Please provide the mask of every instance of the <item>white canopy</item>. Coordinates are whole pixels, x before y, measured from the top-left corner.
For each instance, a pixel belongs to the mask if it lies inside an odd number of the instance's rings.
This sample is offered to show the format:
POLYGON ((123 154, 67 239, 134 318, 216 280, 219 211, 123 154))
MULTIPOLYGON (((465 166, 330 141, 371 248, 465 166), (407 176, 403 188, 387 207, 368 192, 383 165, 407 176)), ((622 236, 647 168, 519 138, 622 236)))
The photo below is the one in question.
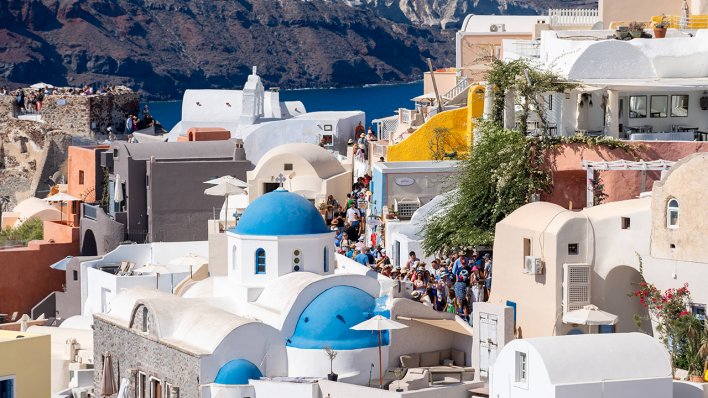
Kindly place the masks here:
POLYGON ((425 94, 415 97, 410 100, 414 101, 435 101, 437 98, 436 94, 434 92, 430 92, 430 93, 425 94))
POLYGON ((67 257, 51 265, 50 268, 58 270, 62 270, 66 271, 66 266, 68 263, 73 257, 71 256, 67 256, 67 257))
POLYGON ((601 310, 597 307, 593 305, 586 305, 582 309, 569 312, 563 315, 563 322, 567 324, 600 325, 614 325, 619 321, 617 316, 601 310))
POLYGON ((203 192, 207 195, 218 196, 225 196, 242 194, 246 194, 246 191, 244 189, 227 182, 223 182, 215 186, 207 189, 203 192))
POLYGON ((191 253, 186 255, 173 259, 168 262, 168 265, 189 266, 197 266, 207 264, 209 263, 209 259, 202 256, 195 254, 191 253))
POLYGON ((54 86, 53 85, 41 82, 39 83, 37 83, 30 86, 30 88, 36 89, 49 88, 54 88, 54 86))
POLYGON ((230 176, 226 175, 215 179, 214 180, 206 181, 203 183, 214 184, 228 183, 239 187, 244 188, 252 186, 252 185, 245 182, 232 176, 230 176))
POLYGON ((350 328, 356 330, 383 330, 400 329, 407 328, 408 326, 391 320, 384 317, 380 315, 376 315, 370 319, 350 328))
POLYGON ((49 202, 61 202, 76 201, 80 201, 81 199, 72 196, 64 193, 59 193, 43 199, 46 201, 49 202))

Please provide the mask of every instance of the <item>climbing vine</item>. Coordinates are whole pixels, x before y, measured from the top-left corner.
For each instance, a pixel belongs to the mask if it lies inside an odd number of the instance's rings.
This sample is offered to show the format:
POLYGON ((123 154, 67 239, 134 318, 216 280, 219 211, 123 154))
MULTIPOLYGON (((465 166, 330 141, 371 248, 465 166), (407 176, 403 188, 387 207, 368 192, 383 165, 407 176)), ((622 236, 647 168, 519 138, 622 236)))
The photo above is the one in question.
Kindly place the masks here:
POLYGON ((108 168, 103 167, 105 168, 102 168, 103 173, 102 186, 103 184, 102 196, 99 203, 102 208, 103 206, 105 210, 106 209, 109 203, 109 195, 108 191, 109 181, 109 172, 108 168))

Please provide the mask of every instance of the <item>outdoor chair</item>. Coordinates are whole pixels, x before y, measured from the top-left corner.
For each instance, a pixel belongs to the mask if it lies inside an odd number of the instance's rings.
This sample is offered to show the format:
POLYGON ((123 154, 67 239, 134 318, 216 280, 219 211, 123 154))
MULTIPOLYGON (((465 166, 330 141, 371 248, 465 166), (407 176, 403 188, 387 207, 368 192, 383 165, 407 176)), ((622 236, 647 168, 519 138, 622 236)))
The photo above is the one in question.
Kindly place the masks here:
POLYGON ((52 326, 54 323, 56 319, 55 317, 51 317, 42 325, 45 326, 52 326))
POLYGON ((9 321, 10 322, 15 322, 17 320, 18 312, 14 312, 11 317, 9 321))

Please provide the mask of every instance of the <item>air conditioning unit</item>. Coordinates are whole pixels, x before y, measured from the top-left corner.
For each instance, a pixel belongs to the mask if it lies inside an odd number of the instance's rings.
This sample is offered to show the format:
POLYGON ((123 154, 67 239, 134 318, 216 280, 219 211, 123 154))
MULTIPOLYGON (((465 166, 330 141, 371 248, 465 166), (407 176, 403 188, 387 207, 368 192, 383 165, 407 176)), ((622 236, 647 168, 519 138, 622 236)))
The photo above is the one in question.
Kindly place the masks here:
POLYGON ((407 198, 405 198, 401 200, 394 200, 394 210, 398 212, 400 218, 410 218, 421 206, 421 202, 417 197, 415 200, 407 198))
POLYGON ((490 32, 505 32, 505 24, 491 24, 490 27, 490 32))
POLYGON ((591 285, 591 266, 588 264, 563 264, 563 312, 565 313, 581 309, 586 305, 590 305, 591 285))
POLYGON ((541 258, 532 256, 526 256, 525 259, 524 273, 529 274, 542 274, 543 270, 543 263, 541 258))

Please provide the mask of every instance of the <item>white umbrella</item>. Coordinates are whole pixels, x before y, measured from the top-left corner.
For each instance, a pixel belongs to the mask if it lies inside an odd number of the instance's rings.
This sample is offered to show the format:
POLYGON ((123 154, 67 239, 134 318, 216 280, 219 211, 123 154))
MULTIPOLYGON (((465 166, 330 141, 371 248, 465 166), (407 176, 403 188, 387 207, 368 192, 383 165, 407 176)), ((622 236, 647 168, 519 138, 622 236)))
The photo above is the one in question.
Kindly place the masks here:
POLYGON ((193 266, 199 266, 204 265, 209 263, 209 259, 199 255, 191 253, 168 261, 168 265, 189 266, 190 268, 190 278, 191 276, 193 266))
POLYGON ((147 266, 140 268, 134 270, 134 272, 143 273, 155 273, 157 276, 156 288, 160 287, 159 286, 159 274, 171 274, 180 273, 182 272, 168 267, 162 264, 152 264, 147 266))
POLYGON ((54 88, 54 86, 50 84, 48 84, 41 82, 42 83, 37 83, 30 86, 30 88, 37 89, 50 88, 54 88))
POLYGON ((426 94, 415 97, 410 100, 415 101, 435 101, 436 99, 437 98, 435 93, 433 92, 431 92, 426 94))
POLYGON ((680 28, 682 29, 686 29, 688 28, 689 18, 689 12, 688 5, 686 0, 684 0, 681 9, 680 28))
MULTIPOLYGON (((43 199, 46 201, 49 202, 62 202, 63 206, 63 202, 78 201, 82 200, 80 199, 64 193, 59 193, 43 199)), ((63 211, 61 211, 60 220, 61 221, 63 221, 63 211)))
POLYGON ((58 270, 62 270, 66 271, 66 267, 68 263, 73 257, 71 256, 67 256, 67 257, 57 262, 50 266, 50 268, 58 270))
POLYGON ((214 184, 229 183, 238 187, 244 188, 252 186, 252 185, 234 177, 226 175, 215 179, 214 180, 206 181, 203 183, 214 184))
POLYGON ((123 201, 124 199, 124 195, 121 182, 120 181, 120 175, 116 173, 115 181, 114 186, 115 184, 114 191, 114 202, 119 203, 123 201))
POLYGON ((379 360, 380 382, 380 388, 382 385, 382 379, 381 356, 381 331, 384 330, 400 329, 407 328, 408 326, 391 320, 380 315, 377 315, 372 318, 359 324, 352 327, 349 329, 356 330, 367 330, 378 331, 379 339, 379 360))
POLYGON ((570 323, 588 325, 615 325, 618 321, 618 317, 615 315, 601 310, 594 305, 588 305, 579 310, 571 311, 563 315, 563 323, 570 323))
POLYGON ((247 192, 242 188, 232 184, 231 182, 222 182, 217 185, 207 189, 203 192, 207 195, 218 196, 226 196, 226 202, 225 223, 226 225, 228 220, 228 195, 245 195, 247 192))

